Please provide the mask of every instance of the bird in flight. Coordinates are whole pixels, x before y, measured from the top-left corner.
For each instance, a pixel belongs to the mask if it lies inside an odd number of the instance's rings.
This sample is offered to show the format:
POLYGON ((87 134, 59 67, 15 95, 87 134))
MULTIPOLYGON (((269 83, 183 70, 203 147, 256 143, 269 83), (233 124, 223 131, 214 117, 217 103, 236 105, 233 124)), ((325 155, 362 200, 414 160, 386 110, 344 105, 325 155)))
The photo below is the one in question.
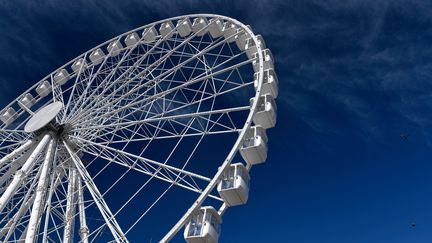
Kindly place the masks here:
POLYGON ((407 140, 410 135, 411 134, 406 133, 402 133, 400 136, 402 140, 407 140))

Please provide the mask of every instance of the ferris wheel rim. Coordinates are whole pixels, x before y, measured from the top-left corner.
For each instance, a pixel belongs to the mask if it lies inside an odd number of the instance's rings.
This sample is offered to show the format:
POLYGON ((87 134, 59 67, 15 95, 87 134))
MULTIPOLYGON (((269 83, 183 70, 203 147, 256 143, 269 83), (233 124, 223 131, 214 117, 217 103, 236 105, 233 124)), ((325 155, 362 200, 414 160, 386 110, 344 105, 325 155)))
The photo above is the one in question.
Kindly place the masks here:
MULTIPOLYGON (((252 104, 250 106, 250 110, 245 122, 237 138, 225 160, 220 167, 220 169, 213 177, 207 186, 197 198, 195 202, 187 211, 183 216, 161 241, 169 240, 182 227, 189 216, 197 210, 208 196, 211 190, 215 187, 221 176, 223 171, 230 165, 242 142, 243 142, 246 132, 251 126, 253 117, 256 112, 256 110, 263 82, 263 57, 262 50, 260 45, 256 45, 259 64, 258 79, 258 83, 252 104)), ((100 44, 90 49, 79 55, 62 66, 58 68, 36 83, 21 94, 24 94, 32 90, 40 83, 52 76, 60 70, 70 65, 82 57, 86 57, 91 52, 115 40, 148 27, 157 25, 168 21, 177 20, 185 18, 201 17, 210 18, 215 17, 226 21, 230 21, 247 32, 256 44, 258 40, 256 36, 249 27, 237 20, 226 16, 211 14, 193 14, 189 15, 184 15, 161 20, 151 23, 123 33, 100 44)), ((9 107, 17 100, 14 100, 5 107, 9 107)), ((224 205, 222 205, 221 210, 223 210, 224 205)))

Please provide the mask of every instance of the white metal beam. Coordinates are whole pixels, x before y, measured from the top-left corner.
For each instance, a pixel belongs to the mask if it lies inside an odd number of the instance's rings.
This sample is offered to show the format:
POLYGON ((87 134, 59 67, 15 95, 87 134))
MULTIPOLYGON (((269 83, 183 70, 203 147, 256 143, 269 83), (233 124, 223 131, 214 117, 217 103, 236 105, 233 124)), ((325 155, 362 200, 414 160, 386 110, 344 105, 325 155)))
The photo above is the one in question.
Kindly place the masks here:
POLYGON ((75 218, 76 198, 76 194, 77 174, 77 170, 74 168, 73 164, 69 169, 68 186, 66 200, 67 198, 66 207, 64 228, 63 243, 72 243, 74 238, 74 226, 75 218))
MULTIPOLYGON (((51 175, 51 179, 49 188, 49 192, 48 196, 46 200, 46 206, 45 213, 44 228, 42 241, 43 243, 47 243, 48 241, 48 233, 49 221, 51 216, 52 202, 52 197, 54 193, 57 189, 57 187, 61 182, 62 177, 64 176, 63 171, 64 170, 56 171, 54 169, 51 175)), ((60 240, 60 235, 59 238, 60 240)))
POLYGON ((109 127, 114 127, 119 126, 124 128, 130 126, 138 124, 142 124, 147 123, 168 120, 172 120, 186 118, 202 117, 204 116, 216 114, 224 114, 232 112, 236 112, 241 111, 250 110, 250 106, 243 106, 241 107, 234 107, 225 109, 206 111, 189 113, 172 115, 168 116, 164 116, 155 118, 150 118, 141 120, 121 122, 117 123, 92 126, 73 129, 73 131, 87 130, 92 129, 103 129, 109 127))
POLYGON ((84 200, 84 194, 83 189, 82 182, 80 177, 78 177, 78 206, 79 210, 80 228, 80 232, 81 241, 84 243, 88 243, 88 238, 89 230, 86 221, 85 209, 84 200))
POLYGON ((97 187, 94 183, 87 171, 83 165, 83 164, 79 158, 71 148, 67 141, 63 141, 63 145, 64 144, 80 176, 84 181, 88 190, 92 196, 94 201, 112 234, 116 241, 117 242, 128 242, 125 235, 120 227, 111 211, 106 203, 97 187))
POLYGON ((15 150, 13 151, 9 154, 5 156, 1 159, 0 160, 0 167, 2 167, 5 163, 9 161, 14 157, 21 153, 22 153, 32 145, 33 141, 34 140, 29 140, 15 150))
POLYGON ((188 171, 172 166, 153 160, 139 156, 136 155, 119 149, 114 148, 104 145, 90 141, 76 137, 73 137, 85 143, 87 143, 101 148, 110 151, 132 158, 139 160, 146 163, 152 164, 156 166, 160 167, 183 174, 189 176, 205 181, 210 181, 210 178, 188 171))
POLYGON ((24 179, 27 177, 27 173, 29 173, 34 166, 36 160, 38 156, 43 150, 48 142, 51 138, 51 134, 45 134, 42 139, 37 146, 30 156, 19 171, 16 173, 11 183, 10 183, 5 191, 0 198, 0 213, 4 209, 7 204, 24 179))
POLYGON ((53 161, 53 156, 55 152, 56 148, 56 143, 57 143, 55 138, 51 138, 49 146, 46 153, 38 183, 38 186, 36 190, 36 194, 31 213, 25 243, 31 243, 35 242, 41 220, 41 216, 43 207, 44 207, 43 202, 45 198, 47 191, 48 182, 50 177, 49 174, 53 161))

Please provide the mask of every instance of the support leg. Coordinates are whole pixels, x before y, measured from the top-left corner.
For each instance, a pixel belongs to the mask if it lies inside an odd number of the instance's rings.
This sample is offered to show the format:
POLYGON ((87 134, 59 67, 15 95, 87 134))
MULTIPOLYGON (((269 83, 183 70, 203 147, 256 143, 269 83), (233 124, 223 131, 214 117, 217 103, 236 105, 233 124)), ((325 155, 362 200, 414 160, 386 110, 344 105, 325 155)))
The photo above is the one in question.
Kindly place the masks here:
POLYGON ((77 171, 74 167, 73 165, 72 165, 69 170, 68 188, 67 195, 67 201, 65 217, 65 225, 64 230, 63 243, 73 243, 74 233, 75 212, 76 204, 76 193, 77 175, 77 171))
POLYGON ((51 139, 50 143, 45 156, 45 159, 42 166, 41 172, 38 183, 38 186, 36 190, 36 194, 31 213, 25 243, 31 243, 35 242, 41 220, 41 216, 43 207, 44 207, 43 202, 46 196, 47 191, 48 181, 50 177, 49 174, 53 161, 54 155, 56 148, 56 139, 51 139))
POLYGON ((21 183, 26 178, 28 173, 31 171, 35 164, 36 160, 38 156, 43 150, 48 142, 51 138, 51 134, 46 134, 39 143, 36 147, 35 149, 27 160, 22 167, 15 175, 12 181, 7 188, 0 198, 0 212, 4 210, 5 207, 16 191, 21 183))
POLYGON ((80 229, 80 236, 83 243, 88 243, 88 238, 89 230, 87 226, 86 220, 85 209, 84 201, 83 190, 82 182, 80 177, 78 177, 78 205, 79 209, 80 229))

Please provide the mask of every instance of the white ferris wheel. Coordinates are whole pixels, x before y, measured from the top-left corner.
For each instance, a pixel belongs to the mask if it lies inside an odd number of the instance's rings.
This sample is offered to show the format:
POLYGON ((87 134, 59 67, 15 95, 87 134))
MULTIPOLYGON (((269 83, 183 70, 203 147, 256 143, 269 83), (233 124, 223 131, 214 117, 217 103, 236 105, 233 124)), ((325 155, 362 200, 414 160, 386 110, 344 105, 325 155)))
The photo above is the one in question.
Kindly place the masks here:
POLYGON ((5 107, 0 114, 0 242, 128 242, 128 234, 134 230, 146 231, 141 226, 150 217, 163 218, 161 242, 168 242, 183 228, 186 242, 218 242, 222 215, 230 207, 244 204, 248 201, 249 183, 249 171, 253 165, 265 162, 268 153, 266 129, 274 127, 276 122, 276 107, 274 99, 278 96, 278 83, 271 54, 261 36, 253 33, 251 27, 229 17, 210 14, 196 14, 167 19, 143 26, 113 38, 78 56, 42 79, 5 107), (167 207, 176 212, 170 217, 161 214, 167 207))

